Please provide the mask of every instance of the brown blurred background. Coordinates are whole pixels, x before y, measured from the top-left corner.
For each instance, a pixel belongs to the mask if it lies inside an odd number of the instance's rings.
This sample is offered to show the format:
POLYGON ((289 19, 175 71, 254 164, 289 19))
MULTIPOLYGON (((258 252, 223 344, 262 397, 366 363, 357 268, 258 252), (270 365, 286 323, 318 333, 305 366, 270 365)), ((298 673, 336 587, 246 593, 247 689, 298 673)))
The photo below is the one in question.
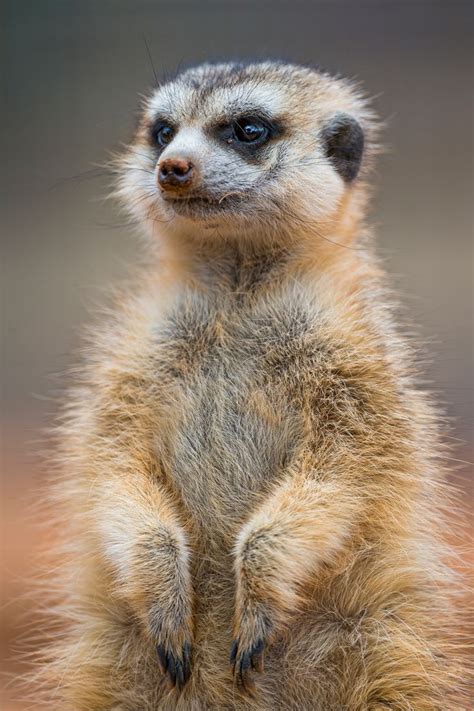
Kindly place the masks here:
MULTIPOLYGON (((468 1, 366 0, 194 0, 8 0, 2 3, 3 52, 2 175, 4 268, 2 505, 4 526, 2 550, 3 566, 2 641, 5 670, 10 670, 19 630, 18 618, 30 609, 20 596, 25 591, 25 579, 34 564, 36 539, 28 506, 43 475, 37 443, 41 428, 51 421, 56 396, 78 340, 78 327, 88 320, 88 309, 104 301, 103 290, 126 276, 128 267, 139 259, 138 242, 113 205, 100 202, 108 190, 108 177, 94 167, 131 135, 139 95, 154 83, 145 43, 146 37, 159 76, 204 59, 273 57, 309 63, 362 81, 387 125, 384 138, 389 150, 379 161, 372 218, 377 227, 379 249, 399 291, 409 319, 418 324, 430 360, 425 371, 453 423, 453 436, 459 440, 455 457, 472 461, 472 186, 472 3, 468 1)), ((458 475, 467 499, 472 492, 469 464, 461 464, 458 475)), ((21 709, 11 689, 4 694, 2 709, 21 709)))

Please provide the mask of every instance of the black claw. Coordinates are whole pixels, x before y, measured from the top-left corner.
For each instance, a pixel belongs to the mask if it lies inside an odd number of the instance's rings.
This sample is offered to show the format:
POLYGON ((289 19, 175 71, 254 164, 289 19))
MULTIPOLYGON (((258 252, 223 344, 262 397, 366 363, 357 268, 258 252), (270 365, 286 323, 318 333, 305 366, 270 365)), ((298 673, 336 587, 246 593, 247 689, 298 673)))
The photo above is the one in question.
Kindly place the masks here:
POLYGON ((263 639, 259 639, 253 647, 250 652, 251 662, 252 667, 255 671, 259 672, 263 672, 263 659, 264 643, 263 639))
POLYGON ((232 643, 230 657, 230 662, 231 664, 235 664, 237 656, 238 646, 238 641, 235 639, 232 643))
POLYGON ((156 648, 160 668, 163 674, 165 674, 167 670, 168 664, 167 655, 163 645, 159 644, 156 648))
POLYGON ((176 669, 174 656, 170 653, 169 653, 167 657, 168 661, 168 675, 170 680, 173 687, 176 685, 176 669))
POLYGON ((189 643, 187 641, 183 647, 183 666, 184 684, 188 681, 191 672, 190 659, 191 648, 189 643))
POLYGON ((251 659, 250 652, 246 652, 241 655, 239 669, 238 679, 240 684, 245 691, 251 695, 255 692, 255 685, 248 672, 251 666, 251 659))
POLYGON ((184 675, 183 662, 179 660, 176 660, 175 664, 176 674, 176 685, 179 691, 180 690, 184 687, 185 680, 184 682, 184 675))
POLYGON ((245 652, 241 655, 240 664, 240 671, 239 669, 240 676, 242 680, 246 672, 250 667, 251 663, 250 654, 249 652, 245 652))

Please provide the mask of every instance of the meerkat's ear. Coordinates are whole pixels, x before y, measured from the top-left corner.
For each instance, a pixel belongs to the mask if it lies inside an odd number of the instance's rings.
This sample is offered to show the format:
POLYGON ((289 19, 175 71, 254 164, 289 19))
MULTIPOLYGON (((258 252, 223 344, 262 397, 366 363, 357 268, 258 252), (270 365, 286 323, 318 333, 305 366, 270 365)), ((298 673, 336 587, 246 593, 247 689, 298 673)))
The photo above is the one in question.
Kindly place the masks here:
POLYGON ((353 181, 356 177, 360 168, 364 146, 364 135, 361 126, 352 116, 337 112, 323 128, 322 137, 327 157, 330 159, 339 175, 347 182, 353 181))

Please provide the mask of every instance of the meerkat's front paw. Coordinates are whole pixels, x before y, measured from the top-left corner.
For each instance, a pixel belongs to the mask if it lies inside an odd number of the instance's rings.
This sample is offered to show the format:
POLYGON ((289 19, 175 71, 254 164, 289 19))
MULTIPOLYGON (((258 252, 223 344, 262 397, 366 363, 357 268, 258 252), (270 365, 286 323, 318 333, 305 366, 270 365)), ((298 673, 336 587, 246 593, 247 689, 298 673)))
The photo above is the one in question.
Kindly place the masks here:
POLYGON ((162 673, 166 676, 170 686, 180 691, 183 689, 191 674, 192 630, 190 609, 185 605, 184 601, 175 598, 166 609, 157 605, 150 611, 150 626, 152 637, 155 641, 158 662, 162 673))
POLYGON ((247 646, 239 639, 234 640, 232 644, 230 659, 232 666, 234 676, 240 686, 252 695, 255 690, 255 685, 251 675, 251 671, 262 672, 264 668, 264 650, 265 644, 264 640, 260 638, 255 642, 247 646))
POLYGON ((235 556, 234 567, 236 575, 236 608, 234 620, 234 640, 231 653, 231 661, 236 682, 245 690, 251 693, 255 690, 253 672, 262 672, 264 665, 264 653, 286 619, 285 601, 282 596, 284 573, 280 573, 282 559, 274 556, 285 537, 264 517, 263 521, 252 521, 243 528, 237 539, 234 550, 235 556))
POLYGON ((191 672, 191 647, 190 643, 186 641, 179 650, 173 651, 168 647, 163 644, 157 644, 157 654, 160 668, 163 674, 166 675, 171 686, 181 691, 184 687, 190 676, 191 672))
POLYGON ((264 669, 264 658, 265 650, 269 640, 271 626, 267 613, 260 609, 252 609, 246 605, 237 612, 234 628, 234 639, 231 650, 230 661, 235 680, 242 689, 251 694, 255 693, 255 685, 252 672, 262 673, 264 669))

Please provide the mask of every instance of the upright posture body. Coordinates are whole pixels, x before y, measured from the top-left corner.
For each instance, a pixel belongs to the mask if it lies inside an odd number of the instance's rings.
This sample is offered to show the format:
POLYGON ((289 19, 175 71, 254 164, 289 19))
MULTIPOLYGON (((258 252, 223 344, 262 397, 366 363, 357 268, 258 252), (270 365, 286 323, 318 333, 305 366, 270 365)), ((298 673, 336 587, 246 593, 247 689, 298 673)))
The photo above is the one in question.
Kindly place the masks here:
POLYGON ((367 167, 374 152, 375 121, 367 104, 350 83, 302 67, 268 63, 252 65, 203 65, 156 89, 145 105, 137 135, 120 164, 119 195, 133 215, 146 226, 153 246, 150 266, 135 288, 118 299, 107 323, 94 334, 60 430, 62 471, 55 500, 66 514, 62 528, 71 569, 62 602, 67 631, 53 644, 49 672, 58 708, 79 711, 156 711, 160 709, 288 709, 329 711, 462 709, 451 645, 450 572, 444 561, 442 503, 446 497, 439 465, 436 420, 427 398, 416 388, 409 350, 394 326, 384 276, 371 251, 364 218, 367 167))

